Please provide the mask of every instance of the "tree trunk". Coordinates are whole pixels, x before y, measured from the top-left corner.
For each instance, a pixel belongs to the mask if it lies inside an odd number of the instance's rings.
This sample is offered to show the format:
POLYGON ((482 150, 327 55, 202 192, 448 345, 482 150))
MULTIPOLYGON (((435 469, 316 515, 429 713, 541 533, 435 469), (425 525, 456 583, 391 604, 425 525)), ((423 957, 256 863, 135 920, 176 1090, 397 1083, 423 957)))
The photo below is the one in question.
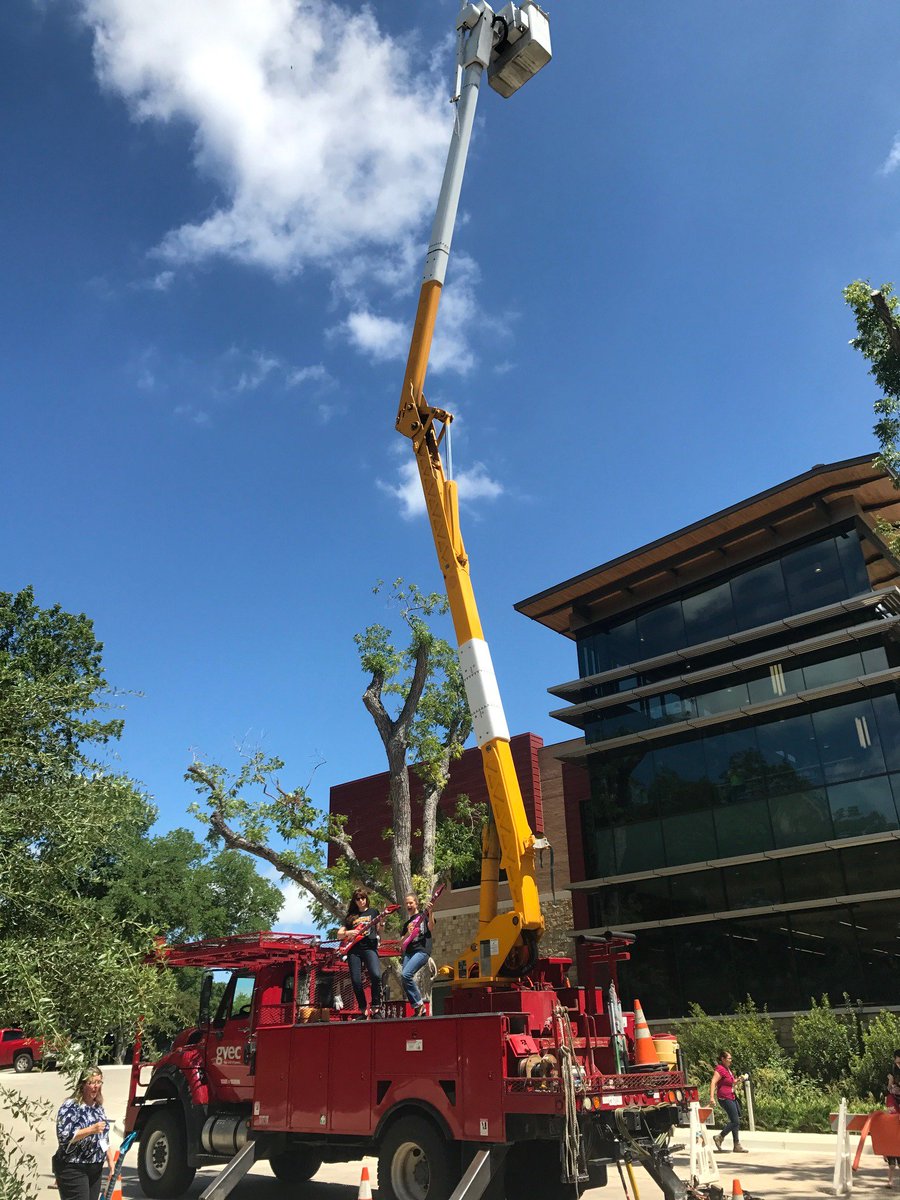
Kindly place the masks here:
POLYGON ((411 860, 411 838, 412 834, 409 772, 405 760, 405 744, 401 751, 391 747, 388 754, 390 777, 389 795, 391 803, 393 836, 391 850, 391 862, 396 902, 401 905, 405 896, 412 889, 411 860))

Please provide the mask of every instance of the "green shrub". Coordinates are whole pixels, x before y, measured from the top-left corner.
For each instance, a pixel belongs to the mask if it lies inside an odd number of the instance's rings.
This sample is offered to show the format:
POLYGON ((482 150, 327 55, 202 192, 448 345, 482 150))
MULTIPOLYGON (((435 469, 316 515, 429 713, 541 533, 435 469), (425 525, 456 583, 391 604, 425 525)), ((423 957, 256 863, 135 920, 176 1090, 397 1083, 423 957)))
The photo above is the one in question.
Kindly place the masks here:
MULTIPOLYGON (((824 1087, 807 1077, 798 1074, 785 1059, 762 1066, 752 1077, 755 1120, 758 1129, 830 1133, 829 1114, 837 1111, 840 1101, 839 1089, 824 1087)), ((746 1103, 744 1103, 744 1123, 746 1126, 746 1103)))
POLYGON ((886 1077, 891 1066, 893 1049, 900 1047, 900 1014, 885 1011, 880 1013, 863 1029, 863 1053, 853 1056, 850 1065, 850 1071, 853 1082, 860 1096, 873 1098, 877 1104, 883 1103, 886 1087, 886 1077))
POLYGON ((854 1016, 847 1014, 838 1014, 832 1008, 827 995, 823 995, 820 1004, 811 998, 811 1011, 796 1015, 793 1023, 794 1063, 798 1071, 820 1085, 826 1086, 836 1084, 847 1076, 857 1047, 854 1016))
POLYGON ((759 1069, 772 1063, 781 1063, 784 1059, 784 1053, 777 1041, 775 1026, 767 1012, 758 1010, 749 996, 732 1017, 715 1017, 708 1014, 696 1003, 690 1005, 691 1020, 677 1027, 677 1036, 682 1050, 689 1079, 701 1088, 701 1097, 707 1097, 709 1084, 721 1050, 729 1050, 733 1057, 732 1069, 736 1075, 747 1072, 755 1077, 759 1069))

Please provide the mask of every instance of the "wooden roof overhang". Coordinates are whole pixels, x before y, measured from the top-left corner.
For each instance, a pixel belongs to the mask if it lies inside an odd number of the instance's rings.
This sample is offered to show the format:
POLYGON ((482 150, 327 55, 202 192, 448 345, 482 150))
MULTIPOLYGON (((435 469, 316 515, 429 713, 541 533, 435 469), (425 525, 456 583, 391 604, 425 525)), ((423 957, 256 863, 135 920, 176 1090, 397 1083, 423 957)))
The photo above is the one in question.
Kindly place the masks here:
POLYGON ((741 562, 761 556, 775 548, 848 519, 856 519, 869 544, 866 557, 873 586, 887 586, 900 580, 900 565, 874 530, 877 518, 900 521, 900 493, 887 473, 874 468, 871 454, 831 464, 821 464, 796 477, 515 604, 516 610, 565 636, 574 637, 579 629, 699 582, 741 562))

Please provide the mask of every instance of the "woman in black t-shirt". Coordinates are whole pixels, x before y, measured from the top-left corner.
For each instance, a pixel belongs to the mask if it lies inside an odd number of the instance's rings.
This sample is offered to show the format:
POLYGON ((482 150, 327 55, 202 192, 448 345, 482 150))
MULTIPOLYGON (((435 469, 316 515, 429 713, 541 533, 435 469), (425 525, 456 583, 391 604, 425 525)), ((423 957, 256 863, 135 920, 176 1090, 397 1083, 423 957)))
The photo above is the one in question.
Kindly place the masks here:
MULTIPOLYGON (((370 1017, 382 1016, 381 967, 377 951, 378 943, 378 933, 373 930, 357 942, 346 955, 352 987, 361 1016, 366 1016, 367 1002, 362 980, 363 963, 369 976, 371 995, 370 1017)), ((371 927, 380 913, 369 906, 368 893, 361 887, 354 891, 343 926, 338 930, 338 937, 343 938, 358 930, 360 922, 371 927)))
POLYGON ((405 898, 407 917, 402 929, 401 940, 403 947, 401 974, 402 985, 407 999, 413 1008, 413 1015, 419 1017, 427 1015, 427 1009, 415 980, 417 974, 428 961, 431 955, 433 941, 434 917, 430 904, 423 913, 419 911, 418 898, 411 892, 405 898), (414 921, 417 927, 412 928, 414 921))

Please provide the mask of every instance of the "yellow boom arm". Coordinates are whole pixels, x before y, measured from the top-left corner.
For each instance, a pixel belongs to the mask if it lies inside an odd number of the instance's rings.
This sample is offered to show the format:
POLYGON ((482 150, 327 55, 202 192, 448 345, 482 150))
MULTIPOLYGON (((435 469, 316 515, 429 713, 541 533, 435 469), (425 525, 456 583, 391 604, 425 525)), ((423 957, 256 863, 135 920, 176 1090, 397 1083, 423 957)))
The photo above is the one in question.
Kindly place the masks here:
MULTIPOLYGON (((457 113, 421 289, 395 427, 412 442, 459 649, 461 667, 483 765, 493 818, 485 833, 478 937, 453 967, 455 983, 483 983, 528 969, 544 925, 535 873, 534 850, 547 844, 536 840, 528 822, 510 748, 509 734, 488 648, 477 611, 468 559, 460 530, 457 486, 445 477, 439 446, 453 416, 426 403, 424 386, 479 86, 484 69, 498 61, 498 48, 510 62, 508 20, 498 20, 488 4, 464 4, 459 19, 457 113), (506 870, 513 904, 512 912, 497 912, 497 884, 500 866, 506 870)), ((519 23, 519 39, 534 59, 536 40, 547 53, 531 73, 550 57, 545 15, 529 0, 512 14, 519 23)))

